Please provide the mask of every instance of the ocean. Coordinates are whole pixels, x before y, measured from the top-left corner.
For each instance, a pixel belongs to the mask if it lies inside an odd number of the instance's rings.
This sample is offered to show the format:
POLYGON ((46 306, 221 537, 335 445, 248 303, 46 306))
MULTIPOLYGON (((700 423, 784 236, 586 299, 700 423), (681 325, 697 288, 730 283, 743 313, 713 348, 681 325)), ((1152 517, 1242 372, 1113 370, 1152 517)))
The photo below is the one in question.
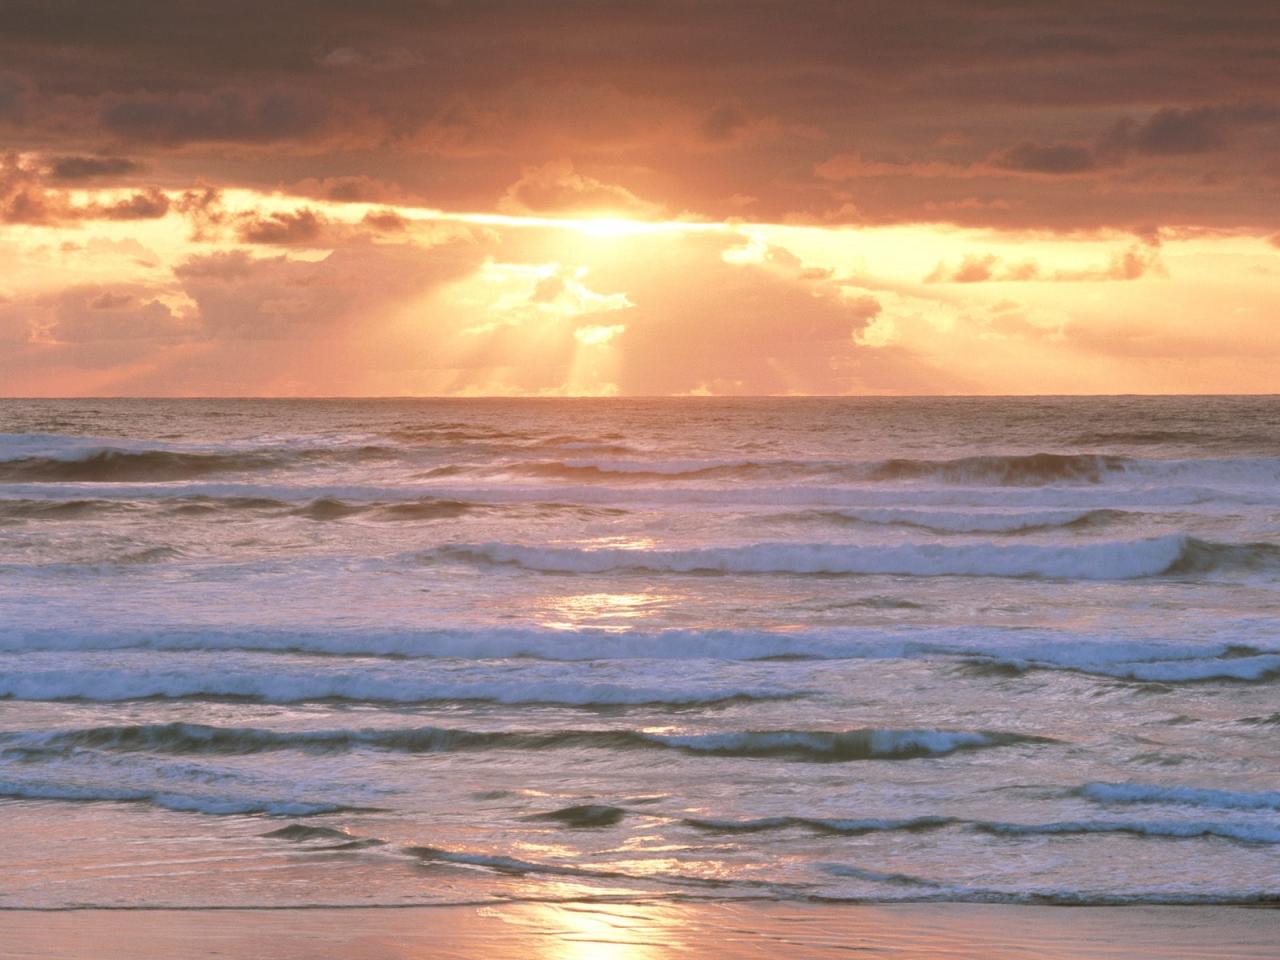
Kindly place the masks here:
POLYGON ((1280 890, 1280 397, 1115 398, 330 400, 0 400, 0 908, 363 906, 530 901, 965 901, 1072 904, 1277 903, 1280 890))

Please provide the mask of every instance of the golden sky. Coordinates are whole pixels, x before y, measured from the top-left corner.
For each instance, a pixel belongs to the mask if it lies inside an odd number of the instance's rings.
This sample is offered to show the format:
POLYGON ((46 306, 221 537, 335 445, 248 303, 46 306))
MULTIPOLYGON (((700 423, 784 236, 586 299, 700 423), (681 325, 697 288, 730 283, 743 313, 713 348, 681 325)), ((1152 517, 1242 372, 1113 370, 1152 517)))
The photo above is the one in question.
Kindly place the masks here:
POLYGON ((0 395, 531 395, 1277 392, 1280 375, 1280 8, 1269 2, 1008 3, 661 0, 246 2, 15 0, 0 8, 0 395))

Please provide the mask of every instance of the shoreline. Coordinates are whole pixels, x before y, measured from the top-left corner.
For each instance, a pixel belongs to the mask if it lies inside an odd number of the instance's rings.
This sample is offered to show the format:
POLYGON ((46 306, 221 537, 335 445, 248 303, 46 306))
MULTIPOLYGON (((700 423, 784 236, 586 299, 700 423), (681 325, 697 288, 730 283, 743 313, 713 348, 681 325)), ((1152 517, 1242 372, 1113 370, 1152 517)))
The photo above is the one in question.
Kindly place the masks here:
POLYGON ((100 907, 0 910, 0 958, 74 957, 78 960, 162 960, 211 956, 265 960, 387 960, 418 957, 499 960, 529 960, 540 957, 603 960, 663 960, 668 957, 705 957, 733 960, 777 956, 782 949, 817 960, 849 955, 905 960, 923 956, 963 960, 1272 960, 1280 937, 1280 915, 1267 906, 1044 906, 958 903, 846 905, 751 902, 728 904, 563 903, 438 906, 231 908, 100 907))

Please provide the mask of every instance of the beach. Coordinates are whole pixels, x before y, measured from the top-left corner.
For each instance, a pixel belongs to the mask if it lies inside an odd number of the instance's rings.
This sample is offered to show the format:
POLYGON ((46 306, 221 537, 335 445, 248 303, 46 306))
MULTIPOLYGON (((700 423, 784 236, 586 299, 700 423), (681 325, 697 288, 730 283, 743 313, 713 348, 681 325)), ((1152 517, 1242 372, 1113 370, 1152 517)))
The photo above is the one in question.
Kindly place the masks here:
POLYGON ((1268 909, 1135 907, 1127 908, 1011 907, 967 904, 839 906, 789 904, 685 905, 530 905, 418 908, 400 910, 138 911, 11 912, 0 915, 0 956, 8 960, 60 957, 95 960, 243 957, 258 960, 401 960, 405 958, 516 960, 542 959, 657 960, 670 957, 722 958, 728 960, 790 956, 819 959, 853 956, 899 960, 1153 960, 1271 960, 1280 934, 1280 914, 1268 909))

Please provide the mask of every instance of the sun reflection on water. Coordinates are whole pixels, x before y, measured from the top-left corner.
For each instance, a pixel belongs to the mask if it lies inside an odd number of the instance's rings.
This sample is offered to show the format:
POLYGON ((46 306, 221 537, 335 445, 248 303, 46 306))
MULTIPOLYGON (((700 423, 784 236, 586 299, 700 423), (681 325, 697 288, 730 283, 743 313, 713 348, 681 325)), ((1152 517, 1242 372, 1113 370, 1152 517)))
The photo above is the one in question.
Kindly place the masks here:
POLYGON ((554 629, 572 630, 586 627, 615 632, 624 631, 652 613, 654 608, 663 602, 663 597, 653 593, 600 593, 548 596, 540 603, 547 612, 541 624, 554 629))

